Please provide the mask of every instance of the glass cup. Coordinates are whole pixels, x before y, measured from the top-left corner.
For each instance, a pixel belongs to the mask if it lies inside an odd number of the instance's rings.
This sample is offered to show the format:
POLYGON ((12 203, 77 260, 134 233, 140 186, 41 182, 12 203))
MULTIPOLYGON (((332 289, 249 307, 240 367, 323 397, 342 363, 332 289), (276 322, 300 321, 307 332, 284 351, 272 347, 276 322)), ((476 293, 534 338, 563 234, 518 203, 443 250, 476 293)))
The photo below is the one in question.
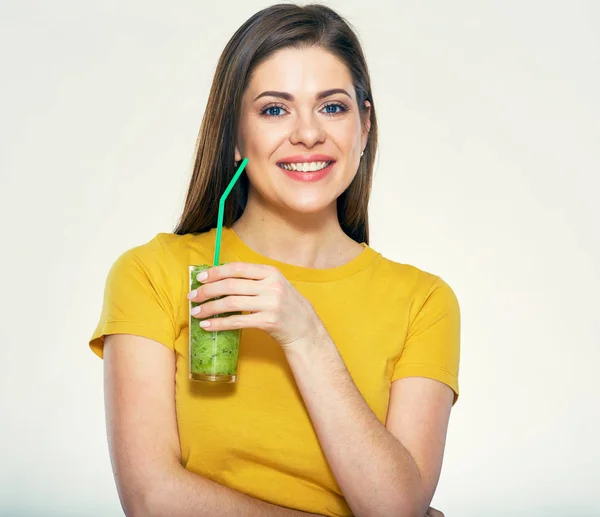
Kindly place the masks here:
MULTIPOLYGON (((190 314, 189 331, 189 380, 230 383, 237 382, 237 369, 241 329, 232 329, 217 331, 210 331, 200 327, 199 322, 207 318, 195 317, 190 314)), ((199 273, 214 266, 206 264, 189 266, 189 281, 190 291, 196 289, 203 284, 195 278, 199 273)), ((242 314, 242 312, 230 312, 211 316, 208 318, 222 317, 242 314)), ((202 304, 190 301, 190 309, 202 304)), ((219 299, 225 296, 221 296, 207 301, 219 299)))

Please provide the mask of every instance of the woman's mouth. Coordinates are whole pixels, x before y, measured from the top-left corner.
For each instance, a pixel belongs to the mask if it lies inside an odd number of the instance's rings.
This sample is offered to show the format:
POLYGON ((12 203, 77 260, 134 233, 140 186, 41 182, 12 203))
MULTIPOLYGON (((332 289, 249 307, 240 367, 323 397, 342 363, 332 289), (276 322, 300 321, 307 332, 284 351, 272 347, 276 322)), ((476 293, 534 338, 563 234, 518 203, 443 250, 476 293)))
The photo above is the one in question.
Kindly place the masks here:
POLYGON ((279 163, 277 164, 279 167, 289 171, 302 172, 315 172, 324 169, 334 162, 332 161, 328 161, 324 162, 313 162, 291 163, 279 163))
POLYGON ((328 161, 326 162, 314 162, 292 163, 279 163, 277 164, 284 172, 290 178, 298 181, 309 182, 320 180, 328 175, 336 162, 334 161, 328 161))

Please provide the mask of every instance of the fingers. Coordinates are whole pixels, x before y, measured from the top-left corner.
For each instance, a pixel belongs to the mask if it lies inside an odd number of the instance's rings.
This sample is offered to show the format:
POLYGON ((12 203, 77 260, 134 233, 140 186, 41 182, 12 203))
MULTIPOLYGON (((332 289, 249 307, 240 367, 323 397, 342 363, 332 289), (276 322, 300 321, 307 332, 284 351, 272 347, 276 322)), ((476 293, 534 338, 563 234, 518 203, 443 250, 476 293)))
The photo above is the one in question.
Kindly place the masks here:
POLYGON ((204 303, 192 308, 190 313, 193 317, 203 319, 214 315, 235 312, 257 312, 265 310, 264 303, 264 299, 254 296, 226 296, 226 297, 204 303))
POLYGON ((272 266, 263 264, 258 264, 242 262, 232 262, 221 265, 212 267, 206 270, 207 278, 198 280, 204 283, 214 282, 229 277, 245 278, 257 280, 263 279, 274 274, 278 270, 272 266))
POLYGON ((268 324, 266 324, 262 313, 258 312, 245 315, 231 315, 226 317, 205 319, 199 322, 200 326, 204 327, 207 331, 217 331, 247 328, 256 328, 266 330, 268 324))
POLYGON ((203 285, 188 294, 188 298, 191 302, 202 303, 208 300, 221 296, 234 294, 248 296, 254 296, 259 294, 261 286, 257 281, 237 278, 227 278, 218 282, 203 285))

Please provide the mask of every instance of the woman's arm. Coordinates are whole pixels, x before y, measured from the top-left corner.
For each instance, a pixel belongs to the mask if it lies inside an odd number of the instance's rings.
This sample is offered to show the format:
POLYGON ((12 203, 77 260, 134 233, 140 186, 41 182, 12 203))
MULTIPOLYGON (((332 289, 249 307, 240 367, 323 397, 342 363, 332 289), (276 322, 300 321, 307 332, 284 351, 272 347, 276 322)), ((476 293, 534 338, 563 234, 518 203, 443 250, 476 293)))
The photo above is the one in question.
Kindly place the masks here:
POLYGON ((335 345, 324 327, 317 326, 314 334, 286 349, 286 356, 328 462, 348 504, 356 517, 382 517, 387 516, 422 517, 426 514, 434 492, 440 469, 448 420, 453 398, 452 388, 431 379, 399 379, 395 384, 386 428, 372 411, 354 383, 335 345))
POLYGON ((181 456, 175 406, 175 360, 172 352, 162 344, 144 337, 127 334, 114 334, 105 337, 104 354, 104 376, 106 421, 110 456, 119 497, 125 513, 128 517, 174 517, 233 516, 299 517, 315 515, 277 506, 236 491, 185 469, 180 462, 181 456))

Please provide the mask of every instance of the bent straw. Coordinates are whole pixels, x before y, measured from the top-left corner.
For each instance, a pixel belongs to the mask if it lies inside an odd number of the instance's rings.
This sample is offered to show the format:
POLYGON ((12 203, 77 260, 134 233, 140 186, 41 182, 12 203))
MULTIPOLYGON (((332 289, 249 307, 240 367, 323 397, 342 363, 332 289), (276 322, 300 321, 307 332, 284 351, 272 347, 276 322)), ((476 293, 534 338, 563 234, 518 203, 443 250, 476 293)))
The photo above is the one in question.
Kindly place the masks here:
POLYGON ((218 218, 214 256, 214 267, 219 265, 222 228, 224 211, 224 204, 227 197, 243 171, 248 161, 248 158, 244 158, 237 171, 222 195, 219 202, 218 218))

